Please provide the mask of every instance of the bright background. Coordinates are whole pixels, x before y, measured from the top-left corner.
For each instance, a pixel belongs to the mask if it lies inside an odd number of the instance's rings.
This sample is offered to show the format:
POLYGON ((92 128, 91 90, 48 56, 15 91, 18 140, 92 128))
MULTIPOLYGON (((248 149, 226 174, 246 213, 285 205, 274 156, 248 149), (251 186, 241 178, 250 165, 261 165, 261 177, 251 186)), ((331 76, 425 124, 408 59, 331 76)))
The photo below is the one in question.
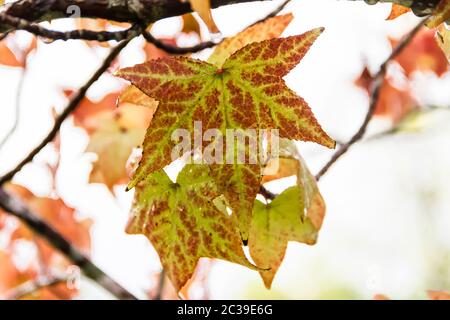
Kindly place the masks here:
MULTIPOLYGON (((319 298, 355 298, 370 299, 378 292, 394 298, 425 298, 426 289, 450 290, 450 112, 444 110, 430 112, 418 119, 416 130, 358 143, 321 180, 319 185, 327 205, 327 214, 316 246, 291 243, 270 291, 266 290, 257 273, 240 266, 221 261, 214 262, 207 283, 207 292, 212 299, 260 298, 314 299, 319 298)), ((392 21, 385 21, 391 5, 368 6, 363 1, 295 0, 282 12, 293 12, 295 18, 283 35, 294 35, 322 25, 326 30, 297 68, 286 77, 288 85, 307 100, 319 121, 330 136, 340 141, 346 141, 360 126, 368 106, 368 96, 353 84, 366 62, 374 72, 391 51, 387 36, 402 36, 419 21, 411 13, 392 21)), ((93 261, 135 294, 144 297, 144 289, 155 287, 160 266, 157 255, 145 237, 125 235, 124 231, 133 192, 125 193, 122 186, 116 188, 114 197, 103 185, 91 185, 87 183, 92 157, 83 153, 89 137, 69 121, 62 128, 62 161, 57 181, 59 193, 64 200, 79 211, 80 216, 92 218, 93 261)), ((60 41, 47 45, 42 45, 30 63, 21 99, 21 112, 18 130, 0 152, 0 172, 5 172, 19 161, 45 136, 52 126, 52 107, 60 111, 66 103, 60 88, 81 86, 97 67, 108 50, 101 48, 93 50, 81 42, 72 41, 65 43, 60 41)), ((224 36, 232 35, 269 12, 281 1, 234 5, 214 10, 213 15, 224 36)), ((436 75, 417 73, 414 82, 414 92, 419 101, 431 105, 450 106, 450 74, 439 79, 436 75)), ((14 181, 27 186, 38 195, 47 196, 50 189, 50 175, 44 164, 54 156, 51 147, 47 147, 35 160, 17 175, 14 181)), ((0 111, 0 136, 4 135, 12 123, 20 71, 14 68, 0 67, 1 106, 0 111)), ((305 143, 298 145, 312 172, 316 173, 332 154, 324 148, 305 143)), ((100 99, 106 91, 120 87, 121 81, 105 75, 93 86, 88 95, 92 99, 100 99)), ((143 61, 144 56, 135 47, 144 40, 138 38, 124 52, 121 58, 122 65, 133 65, 143 61)), ((83 279, 80 298, 111 298, 108 294, 87 279, 83 279)), ((158 23, 153 30, 157 36, 169 36, 179 29, 180 19, 172 18, 158 23)), ((370 125, 368 135, 390 128, 390 119, 376 118, 370 125)), ((23 262, 34 258, 33 249, 24 245, 21 249, 23 262)), ((288 178, 270 187, 278 192, 295 182, 288 178)), ((52 28, 68 28, 73 26, 65 20, 51 23, 52 28)), ((193 287, 192 298, 204 294, 201 288, 193 287)), ((29 38, 23 35, 24 45, 29 38)))

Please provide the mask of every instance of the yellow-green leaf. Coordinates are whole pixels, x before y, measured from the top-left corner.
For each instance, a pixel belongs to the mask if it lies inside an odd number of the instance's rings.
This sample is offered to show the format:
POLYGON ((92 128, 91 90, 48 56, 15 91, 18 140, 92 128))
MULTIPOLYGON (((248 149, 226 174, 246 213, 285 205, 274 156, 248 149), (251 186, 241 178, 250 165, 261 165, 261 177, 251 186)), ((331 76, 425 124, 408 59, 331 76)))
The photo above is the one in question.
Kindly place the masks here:
POLYGON ((254 269, 256 268, 246 259, 242 248, 241 242, 234 219, 225 212, 220 211, 214 204, 214 199, 221 195, 210 176, 208 167, 203 165, 186 165, 178 176, 176 184, 171 180, 163 170, 153 173, 137 186, 131 219, 127 231, 133 234, 144 234, 151 242, 158 253, 165 271, 178 292, 194 273, 197 262, 201 257, 216 258, 227 260, 254 269))
MULTIPOLYGON (((242 130, 251 128, 256 130, 271 129, 279 129, 280 137, 315 142, 331 148, 335 147, 335 142, 323 131, 306 102, 286 86, 282 78, 301 60, 323 29, 318 28, 297 36, 263 41, 250 44, 236 52, 219 68, 209 63, 184 57, 168 57, 149 61, 143 64, 120 70, 117 75, 129 81, 147 95, 159 101, 159 105, 146 135, 142 160, 129 186, 133 187, 151 173, 161 169, 172 161, 171 156, 176 143, 171 137, 175 129, 187 129, 194 141, 194 122, 202 123, 203 131, 216 128, 225 138, 227 129, 242 130)), ((218 184, 240 222, 242 236, 246 241, 253 203, 257 192, 261 175, 259 164, 248 164, 238 165, 236 161, 232 164, 214 165, 213 174, 218 184)))
POLYGON ((308 244, 315 244, 318 231, 311 220, 305 213, 305 200, 303 197, 303 193, 300 187, 296 186, 287 189, 267 205, 257 200, 254 205, 252 222, 250 230, 249 244, 250 252, 252 258, 258 267, 266 270, 259 271, 266 287, 270 288, 274 277, 284 257, 288 241, 296 241, 308 244))
POLYGON ((250 253, 255 263, 260 267, 269 270, 259 271, 267 288, 270 288, 273 279, 284 257, 288 241, 296 241, 314 245, 318 232, 322 225, 326 210, 324 201, 320 193, 315 179, 307 167, 305 162, 299 153, 293 141, 286 139, 281 139, 279 144, 280 148, 279 159, 270 159, 269 166, 274 161, 278 161, 278 171, 268 176, 264 176, 263 183, 292 175, 297 175, 297 186, 288 189, 278 196, 270 204, 265 205, 257 200, 254 207, 249 241, 250 253))

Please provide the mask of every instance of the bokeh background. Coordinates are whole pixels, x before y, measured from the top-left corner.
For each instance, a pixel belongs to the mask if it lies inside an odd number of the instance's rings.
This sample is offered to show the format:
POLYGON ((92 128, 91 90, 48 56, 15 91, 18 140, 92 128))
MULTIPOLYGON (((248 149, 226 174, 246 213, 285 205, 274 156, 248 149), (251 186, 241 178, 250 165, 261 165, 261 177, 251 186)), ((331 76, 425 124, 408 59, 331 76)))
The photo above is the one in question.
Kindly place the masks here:
MULTIPOLYGON (((403 77, 396 81, 400 89, 407 87, 422 110, 399 121, 390 114, 375 117, 370 124, 366 139, 352 147, 321 180, 319 186, 327 206, 327 212, 317 245, 290 243, 283 263, 270 290, 266 290, 257 272, 223 261, 202 261, 197 279, 189 290, 189 298, 234 299, 372 299, 375 294, 384 294, 394 299, 426 299, 426 290, 450 290, 450 125, 450 72, 438 75, 431 70, 416 71, 407 82, 403 77), (383 133, 393 127, 397 128, 394 133, 383 133)), ((322 25, 327 29, 299 65, 286 78, 288 85, 306 100, 329 135, 339 141, 347 141, 360 126, 367 110, 369 99, 366 91, 354 84, 366 65, 373 74, 392 51, 390 38, 399 38, 414 27, 420 19, 409 13, 392 21, 385 21, 390 11, 390 4, 367 5, 361 1, 309 0, 294 0, 282 12, 291 12, 296 16, 283 35, 294 35, 322 25)), ((150 296, 158 284, 160 268, 158 256, 145 237, 127 235, 124 231, 132 198, 132 192, 125 193, 123 185, 114 187, 112 192, 101 184, 89 184, 88 179, 94 155, 85 152, 89 137, 84 130, 67 121, 61 129, 61 157, 55 183, 59 196, 76 211, 77 217, 91 219, 91 259, 115 279, 141 298, 150 296)), ((0 172, 5 172, 23 158, 51 129, 55 111, 60 112, 68 100, 62 90, 79 88, 100 64, 108 49, 77 41, 57 42, 50 44, 38 43, 38 50, 30 57, 20 97, 20 119, 17 130, 0 151, 0 172)), ((230 36, 267 14, 281 2, 275 1, 234 5, 213 10, 213 16, 224 36, 230 36)), ((48 165, 56 163, 55 148, 49 145, 15 177, 14 182, 25 186, 38 196, 52 196, 52 175, 48 165)), ((21 78, 22 68, 0 66, 0 138, 6 133, 14 121, 17 88, 21 78)), ((307 143, 297 144, 312 173, 316 173, 330 157, 332 151, 307 143)), ((87 92, 90 100, 99 101, 108 93, 123 87, 124 82, 106 74, 87 92)), ((14 248, 14 261, 19 269, 35 263, 37 252, 35 245, 29 241, 22 241, 14 248)), ((120 66, 130 66, 144 61, 143 38, 133 40, 120 57, 120 66)), ((151 31, 158 37, 169 38, 180 32, 182 22, 178 17, 159 21, 151 31)), ((107 299, 112 297, 89 280, 81 277, 79 299, 107 299)), ((271 191, 279 192, 296 182, 292 177, 268 184, 271 191)), ((65 31, 75 26, 72 21, 62 20, 46 26, 65 31)), ((15 45, 26 47, 32 37, 19 32, 15 45)), ((179 45, 193 44, 197 39, 186 36, 179 39, 179 45)), ((0 232, 0 248, 8 246, 7 234, 0 232)), ((167 169, 172 178, 176 177, 177 165, 167 169)), ((389 72, 398 73, 399 65, 394 62, 389 72)), ((195 57, 206 58, 211 51, 206 50, 195 57)), ((202 25, 203 38, 208 39, 207 29, 202 25)), ((165 297, 174 297, 168 288, 165 297)))

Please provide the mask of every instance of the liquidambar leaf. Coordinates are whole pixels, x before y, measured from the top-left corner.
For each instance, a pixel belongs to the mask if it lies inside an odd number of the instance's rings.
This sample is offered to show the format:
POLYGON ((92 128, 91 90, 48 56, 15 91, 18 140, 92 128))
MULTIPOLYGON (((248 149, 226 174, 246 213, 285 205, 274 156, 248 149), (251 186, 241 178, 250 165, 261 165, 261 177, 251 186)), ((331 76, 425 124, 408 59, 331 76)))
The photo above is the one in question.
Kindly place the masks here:
POLYGON ((240 49, 253 42, 257 42, 279 37, 292 20, 294 15, 290 14, 276 16, 256 24, 248 28, 234 36, 226 39, 215 48, 208 60, 208 62, 220 67, 221 67, 227 58, 240 49))
POLYGON ((269 165, 274 161, 278 161, 278 171, 271 175, 265 176, 266 182, 292 175, 297 175, 297 186, 288 189, 278 196, 270 204, 265 205, 257 200, 254 207, 249 242, 250 253, 255 263, 262 268, 270 268, 259 272, 267 288, 270 288, 273 279, 284 257, 288 241, 297 241, 309 244, 314 244, 323 221, 326 209, 324 201, 320 193, 315 179, 307 167, 305 162, 299 153, 293 141, 286 139, 280 139, 279 145, 280 149, 279 158, 270 160, 269 165))
MULTIPOLYGON (((93 165, 89 180, 90 183, 104 183, 111 191, 116 184, 126 183, 129 178, 126 168, 127 162, 133 149, 140 146, 144 139, 146 126, 151 119, 155 108, 150 105, 145 108, 129 103, 110 111, 99 112, 90 122, 99 124, 91 134, 89 143, 85 151, 97 154, 97 160, 93 162, 93 165)), ((147 100, 152 100, 144 94, 141 100, 127 100, 145 105, 147 100)), ((140 91, 136 87, 135 90, 140 91)))
MULTIPOLYGON (((202 130, 218 130, 224 138, 228 129, 242 130, 249 129, 279 129, 280 137, 315 142, 331 148, 335 147, 335 142, 323 131, 305 101, 286 86, 282 78, 301 60, 323 29, 317 28, 302 35, 253 43, 234 53, 224 64, 222 69, 208 63, 183 57, 170 57, 153 60, 137 66, 120 70, 116 75, 128 80, 146 94, 160 102, 145 138, 143 156, 129 187, 132 188, 149 174, 162 168, 171 162, 171 155, 176 143, 171 137, 175 129, 187 129, 194 141, 194 122, 199 121, 202 125, 202 130)), ((234 164, 215 165, 214 174, 217 183, 221 188, 240 222, 242 238, 246 240, 253 202, 259 187, 260 169, 258 164, 248 164, 238 165, 235 160, 234 164)))
POLYGON ((153 114, 156 109, 159 102, 154 99, 149 97, 136 87, 132 85, 130 85, 122 91, 118 99, 118 104, 126 104, 124 103, 150 108, 153 114))
POLYGON ((127 229, 129 233, 146 235, 157 251, 165 271, 178 292, 192 276, 198 261, 201 257, 218 258, 240 264, 250 268, 256 269, 246 258, 242 249, 237 227, 232 217, 216 208, 212 201, 220 195, 210 175, 208 167, 203 165, 186 165, 178 176, 176 183, 172 182, 163 170, 159 171, 148 176, 145 181, 137 186, 132 213, 132 218, 127 229))
POLYGON ((258 267, 269 270, 259 271, 266 287, 270 289, 274 277, 284 257, 287 247, 288 241, 296 241, 308 244, 315 244, 318 231, 311 220, 305 213, 305 205, 303 197, 303 193, 300 187, 296 186, 287 189, 273 200, 272 202, 266 205, 257 199, 254 206, 252 222, 250 230, 249 245, 251 256, 258 267))

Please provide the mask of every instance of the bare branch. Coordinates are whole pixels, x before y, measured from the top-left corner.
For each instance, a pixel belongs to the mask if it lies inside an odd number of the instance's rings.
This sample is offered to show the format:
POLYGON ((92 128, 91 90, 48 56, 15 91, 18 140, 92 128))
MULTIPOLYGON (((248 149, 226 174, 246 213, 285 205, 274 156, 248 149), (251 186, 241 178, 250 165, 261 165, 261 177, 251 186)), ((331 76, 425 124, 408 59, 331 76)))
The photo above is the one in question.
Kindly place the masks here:
POLYGON ((32 230, 37 234, 46 240, 55 248, 67 257, 71 262, 80 267, 84 274, 96 282, 116 297, 120 299, 138 299, 130 293, 106 274, 94 264, 67 240, 63 236, 42 220, 18 199, 7 193, 4 189, 0 187, 0 208, 6 212, 18 218, 32 230))
POLYGON ((153 37, 150 32, 144 31, 142 34, 146 41, 153 44, 158 48, 168 53, 174 54, 178 54, 195 53, 205 49, 210 48, 218 44, 217 43, 210 41, 200 43, 194 46, 186 47, 180 47, 167 44, 153 37))
POLYGON ((44 277, 40 277, 35 280, 28 281, 9 291, 4 296, 6 300, 18 300, 37 292, 42 289, 49 288, 65 282, 68 280, 66 278, 50 277, 52 278, 44 277))
MULTIPOLYGON (((177 16, 187 13, 192 12, 189 2, 182 2, 178 0, 80 0, 20 0, 13 3, 6 5, 5 13, 11 16, 23 19, 30 22, 39 22, 71 17, 72 11, 67 9, 76 8, 80 17, 87 18, 100 18, 120 22, 127 22, 131 23, 140 22, 146 24, 152 23, 165 18, 177 16)), ((261 1, 271 1, 269 0, 212 0, 211 3, 212 8, 238 3, 261 1)), ((4 23, 0 23, 0 34, 11 30, 11 26, 4 23)))
POLYGON ((27 20, 11 16, 5 13, 0 13, 0 22, 7 24, 13 27, 17 30, 25 30, 37 36, 55 40, 87 40, 103 42, 112 40, 119 41, 125 40, 125 39, 139 35, 141 31, 137 24, 125 30, 111 32, 107 31, 76 30, 63 32, 47 29, 37 24, 31 23, 27 20))
POLYGON ((340 146, 340 148, 335 152, 331 158, 320 171, 316 174, 316 180, 319 181, 322 176, 326 173, 337 160, 349 150, 351 146, 363 138, 369 123, 372 118, 379 100, 381 87, 384 81, 384 77, 389 63, 402 52, 405 47, 409 44, 425 23, 427 19, 423 19, 419 24, 404 37, 394 49, 390 55, 380 67, 374 78, 371 91, 370 104, 364 120, 361 126, 348 142, 340 146))

